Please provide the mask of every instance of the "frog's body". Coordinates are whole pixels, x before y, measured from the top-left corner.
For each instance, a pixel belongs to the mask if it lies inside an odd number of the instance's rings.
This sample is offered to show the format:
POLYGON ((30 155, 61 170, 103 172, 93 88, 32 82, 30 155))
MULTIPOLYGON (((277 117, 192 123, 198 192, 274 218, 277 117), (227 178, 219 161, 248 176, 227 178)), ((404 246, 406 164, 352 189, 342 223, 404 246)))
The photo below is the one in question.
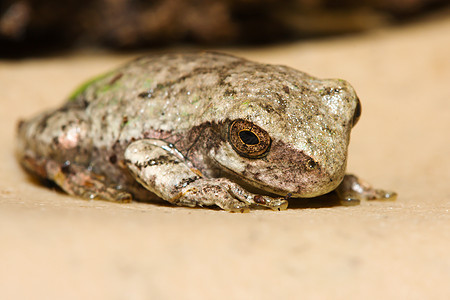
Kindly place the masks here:
MULTIPOLYGON (((173 203, 190 206, 217 205, 228 210, 245 210, 251 205, 260 205, 283 210, 287 205, 286 197, 314 197, 335 190, 344 179, 350 133, 360 114, 359 101, 352 87, 344 80, 321 80, 287 67, 259 64, 232 56, 214 53, 193 53, 142 57, 87 84, 77 91, 62 108, 39 115, 29 121, 20 123, 18 152, 23 166, 29 171, 54 181, 66 192, 85 197, 112 200, 150 200, 158 197, 173 203)), ((391 195, 367 188, 364 194, 377 195, 383 198, 391 195)), ((344 198, 355 197, 355 188, 340 191, 344 198)))

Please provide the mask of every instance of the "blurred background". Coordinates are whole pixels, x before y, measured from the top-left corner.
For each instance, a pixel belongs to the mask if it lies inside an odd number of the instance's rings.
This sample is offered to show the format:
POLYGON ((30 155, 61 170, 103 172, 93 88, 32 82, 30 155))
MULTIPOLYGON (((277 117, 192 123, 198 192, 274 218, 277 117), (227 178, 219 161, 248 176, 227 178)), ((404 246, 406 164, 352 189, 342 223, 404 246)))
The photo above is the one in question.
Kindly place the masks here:
POLYGON ((105 48, 119 50, 133 50, 183 44, 198 44, 205 46, 252 45, 366 31, 388 25, 409 22, 423 16, 438 12, 450 4, 450 0, 277 0, 89 0, 1 0, 0 5, 0 57, 23 57, 49 54, 58 51, 76 48, 105 48))
POLYGON ((0 299, 299 299, 450 299, 450 164, 448 131, 450 123, 450 0, 65 0, 0 0, 0 234, 0 299), (395 202, 362 202, 360 206, 306 207, 299 201, 281 213, 257 209, 249 214, 233 214, 213 209, 195 209, 143 203, 120 204, 103 201, 88 201, 63 194, 32 181, 14 158, 17 122, 47 109, 59 107, 75 87, 87 79, 112 69, 140 54, 191 49, 215 49, 263 63, 284 64, 322 78, 344 78, 354 86, 362 102, 362 118, 352 131, 348 170, 379 187, 399 192, 395 202))

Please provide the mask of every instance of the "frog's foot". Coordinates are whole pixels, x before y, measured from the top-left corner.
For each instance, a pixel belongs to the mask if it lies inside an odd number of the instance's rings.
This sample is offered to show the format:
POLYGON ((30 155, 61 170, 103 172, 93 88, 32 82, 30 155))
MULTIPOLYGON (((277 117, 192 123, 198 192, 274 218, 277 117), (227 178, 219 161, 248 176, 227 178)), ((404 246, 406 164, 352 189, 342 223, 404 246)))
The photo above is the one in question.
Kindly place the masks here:
POLYGON ((47 175, 47 177, 55 182, 63 190, 69 194, 74 195, 88 199, 98 199, 124 203, 131 202, 132 198, 132 194, 105 184, 105 177, 91 172, 85 168, 67 162, 61 165, 53 161, 48 161, 45 166, 47 175))
POLYGON ((357 205, 359 204, 361 200, 387 200, 394 201, 398 195, 394 192, 392 192, 374 188, 367 182, 360 179, 353 175, 345 175, 343 180, 336 190, 341 204, 346 206, 357 205))
POLYGON ((212 180, 198 178, 196 182, 191 183, 185 187, 174 197, 167 200, 171 203, 182 206, 207 206, 216 205, 225 210, 232 212, 249 212, 249 203, 239 200, 229 191, 230 185, 228 181, 220 179, 212 180))
POLYGON ((248 212, 251 206, 261 206, 280 211, 286 209, 288 205, 287 199, 281 198, 273 198, 268 196, 249 193, 236 183, 224 178, 204 179, 199 177, 199 180, 183 188, 179 194, 168 201, 180 205, 194 206, 196 205, 203 206, 216 205, 227 211, 234 212, 248 212))
POLYGON ((283 198, 273 198, 249 193, 237 184, 225 178, 206 178, 191 165, 173 145, 160 140, 150 139, 134 141, 127 148, 125 152, 125 161, 135 179, 147 189, 169 202, 182 206, 205 206, 216 205, 225 210, 236 212, 248 212, 251 206, 261 206, 270 208, 274 210, 282 210, 287 208, 288 202, 283 198))

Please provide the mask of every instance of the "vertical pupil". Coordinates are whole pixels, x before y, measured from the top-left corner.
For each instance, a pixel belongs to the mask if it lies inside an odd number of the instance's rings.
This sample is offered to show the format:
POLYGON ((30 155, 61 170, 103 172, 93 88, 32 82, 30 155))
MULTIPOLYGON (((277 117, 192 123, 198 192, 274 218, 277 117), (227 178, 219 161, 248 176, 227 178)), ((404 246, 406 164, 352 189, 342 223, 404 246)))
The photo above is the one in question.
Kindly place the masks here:
POLYGON ((244 130, 239 132, 239 136, 243 143, 250 145, 255 145, 259 144, 259 140, 257 136, 252 132, 247 130, 244 130))

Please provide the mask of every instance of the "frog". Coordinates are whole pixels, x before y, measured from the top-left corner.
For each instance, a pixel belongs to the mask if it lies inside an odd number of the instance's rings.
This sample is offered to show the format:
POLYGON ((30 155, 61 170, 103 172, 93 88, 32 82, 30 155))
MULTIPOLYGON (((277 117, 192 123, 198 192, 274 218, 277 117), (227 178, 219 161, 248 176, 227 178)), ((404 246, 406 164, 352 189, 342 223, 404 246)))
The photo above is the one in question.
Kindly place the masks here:
POLYGON ((204 51, 146 55, 90 80, 72 93, 61 107, 41 113, 27 120, 19 121, 17 132, 17 157, 24 169, 39 178, 53 182, 68 194, 88 199, 99 199, 120 202, 140 201, 147 202, 162 200, 178 206, 193 207, 218 207, 229 212, 247 212, 252 209, 286 210, 289 202, 334 193, 342 205, 354 205, 365 199, 395 199, 396 193, 375 188, 353 175, 345 174, 351 130, 361 116, 361 104, 356 92, 347 81, 340 79, 320 79, 287 66, 260 63, 224 53, 204 51))

